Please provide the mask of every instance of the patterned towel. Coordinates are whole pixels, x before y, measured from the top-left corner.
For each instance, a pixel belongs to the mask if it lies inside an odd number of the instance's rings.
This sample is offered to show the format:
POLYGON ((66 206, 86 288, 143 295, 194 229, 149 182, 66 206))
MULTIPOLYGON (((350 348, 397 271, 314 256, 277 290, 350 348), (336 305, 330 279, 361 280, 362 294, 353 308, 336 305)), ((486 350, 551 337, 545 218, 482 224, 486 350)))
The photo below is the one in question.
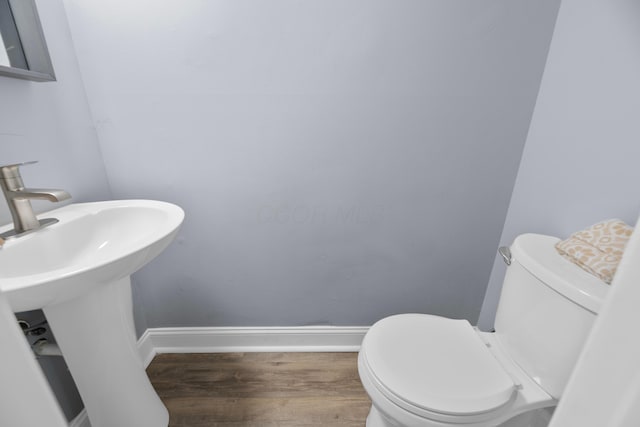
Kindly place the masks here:
POLYGON ((623 253, 628 240, 634 229, 619 219, 613 219, 599 223, 573 234, 567 239, 556 244, 556 248, 560 254, 575 264, 609 284, 612 280, 623 253))

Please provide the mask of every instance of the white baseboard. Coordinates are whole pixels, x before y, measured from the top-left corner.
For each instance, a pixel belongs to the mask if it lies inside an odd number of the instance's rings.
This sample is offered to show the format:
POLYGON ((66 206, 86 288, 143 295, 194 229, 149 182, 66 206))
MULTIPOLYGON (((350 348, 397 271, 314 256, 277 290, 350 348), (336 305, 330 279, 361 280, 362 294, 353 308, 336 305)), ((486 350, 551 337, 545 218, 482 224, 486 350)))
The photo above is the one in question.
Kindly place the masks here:
POLYGON ((359 351, 362 340, 369 327, 346 327, 305 326, 301 327, 197 327, 175 328, 148 328, 138 341, 138 347, 144 363, 147 367, 155 355, 159 353, 209 353, 232 352, 344 352, 359 351))

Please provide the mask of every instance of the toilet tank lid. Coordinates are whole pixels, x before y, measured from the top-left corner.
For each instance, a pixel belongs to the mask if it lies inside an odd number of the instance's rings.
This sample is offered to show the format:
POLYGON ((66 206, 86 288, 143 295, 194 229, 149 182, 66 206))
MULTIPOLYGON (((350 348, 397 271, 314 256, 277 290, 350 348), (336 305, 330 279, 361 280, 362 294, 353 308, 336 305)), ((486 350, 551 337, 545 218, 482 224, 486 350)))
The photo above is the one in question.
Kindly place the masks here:
POLYGON ((609 286, 596 277, 585 271, 560 255, 555 248, 555 244, 561 239, 550 236, 529 233, 518 236, 511 246, 512 260, 516 261, 530 273, 542 282, 562 295, 588 310, 594 313, 598 313, 608 290, 609 286))

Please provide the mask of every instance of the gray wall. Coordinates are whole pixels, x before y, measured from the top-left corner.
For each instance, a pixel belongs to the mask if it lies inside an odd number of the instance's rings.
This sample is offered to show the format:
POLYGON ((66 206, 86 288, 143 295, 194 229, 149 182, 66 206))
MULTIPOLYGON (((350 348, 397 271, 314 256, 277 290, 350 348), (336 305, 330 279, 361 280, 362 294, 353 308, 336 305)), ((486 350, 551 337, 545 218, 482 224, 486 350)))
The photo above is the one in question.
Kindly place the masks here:
POLYGON ((135 277, 136 307, 144 311, 148 327, 202 325, 366 325, 392 313, 418 311, 477 320, 534 104, 559 1, 555 0, 424 1, 420 0, 297 1, 293 0, 138 1, 64 0, 114 197, 160 199, 177 203, 186 210, 186 223, 176 243, 135 277))
MULTIPOLYGON (((40 160, 38 164, 25 167, 22 174, 26 185, 34 187, 62 188, 70 192, 74 202, 102 200, 111 198, 105 170, 70 35, 63 4, 58 0, 37 1, 39 12, 58 81, 47 83, 36 83, 0 76, 0 165, 32 160, 40 160)), ((49 358, 42 361, 42 365, 57 395, 67 417, 72 418, 81 410, 82 404, 64 363, 58 358, 49 358)), ((20 318, 35 322, 44 319, 40 311, 19 314, 20 318)), ((0 202, 0 224, 9 223, 11 219, 7 206, 0 202)), ((33 205, 37 211, 49 210, 57 206, 47 202, 38 202, 33 205)))
MULTIPOLYGON (((633 225, 637 219, 640 203, 638 195, 640 144, 640 2, 633 0, 563 0, 559 15, 526 145, 501 239, 501 244, 508 244, 521 232, 535 232, 565 237, 573 232, 604 219, 620 218, 633 225)), ((504 265, 496 258, 479 324, 484 330, 492 327, 504 273, 504 265)))
MULTIPOLYGON (((47 83, 37 83, 0 76, 0 165, 39 159, 37 164, 24 167, 21 172, 26 185, 32 187, 62 188, 70 192, 74 202, 110 199, 110 192, 97 138, 72 43, 62 2, 57 0, 39 2, 37 4, 58 81, 47 83)), ((5 224, 12 220, 5 202, 0 204, 0 223, 5 224)), ((46 202, 33 202, 35 209, 41 211, 53 209, 56 205, 46 202)))

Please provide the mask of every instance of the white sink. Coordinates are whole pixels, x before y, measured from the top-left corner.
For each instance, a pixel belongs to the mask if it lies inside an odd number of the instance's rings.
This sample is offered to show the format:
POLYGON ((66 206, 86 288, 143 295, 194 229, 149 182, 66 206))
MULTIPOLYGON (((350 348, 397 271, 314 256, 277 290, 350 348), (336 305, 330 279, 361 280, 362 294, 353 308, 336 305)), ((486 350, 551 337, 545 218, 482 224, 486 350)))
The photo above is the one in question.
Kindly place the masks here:
MULTIPOLYGON (((0 251, 0 291, 4 293, 15 312, 37 309, 60 303, 91 291, 97 286, 128 276, 159 254, 173 239, 184 217, 182 209, 170 203, 145 200, 126 200, 89 203, 71 204, 39 216, 57 218, 59 222, 24 236, 8 240, 0 251)), ((0 233, 7 230, 13 226, 9 225, 0 229, 0 233)))
MULTIPOLYGON (((135 426, 140 427, 167 427, 168 414, 149 382, 137 351, 133 319, 129 276, 155 257, 173 240, 184 218, 182 209, 170 203, 144 200, 126 200, 71 204, 38 216, 42 218, 57 218, 59 222, 18 238, 8 240, 0 250, 0 290, 14 312, 43 309, 81 395, 93 427, 135 426)), ((12 228, 6 225, 0 232, 12 228)))

